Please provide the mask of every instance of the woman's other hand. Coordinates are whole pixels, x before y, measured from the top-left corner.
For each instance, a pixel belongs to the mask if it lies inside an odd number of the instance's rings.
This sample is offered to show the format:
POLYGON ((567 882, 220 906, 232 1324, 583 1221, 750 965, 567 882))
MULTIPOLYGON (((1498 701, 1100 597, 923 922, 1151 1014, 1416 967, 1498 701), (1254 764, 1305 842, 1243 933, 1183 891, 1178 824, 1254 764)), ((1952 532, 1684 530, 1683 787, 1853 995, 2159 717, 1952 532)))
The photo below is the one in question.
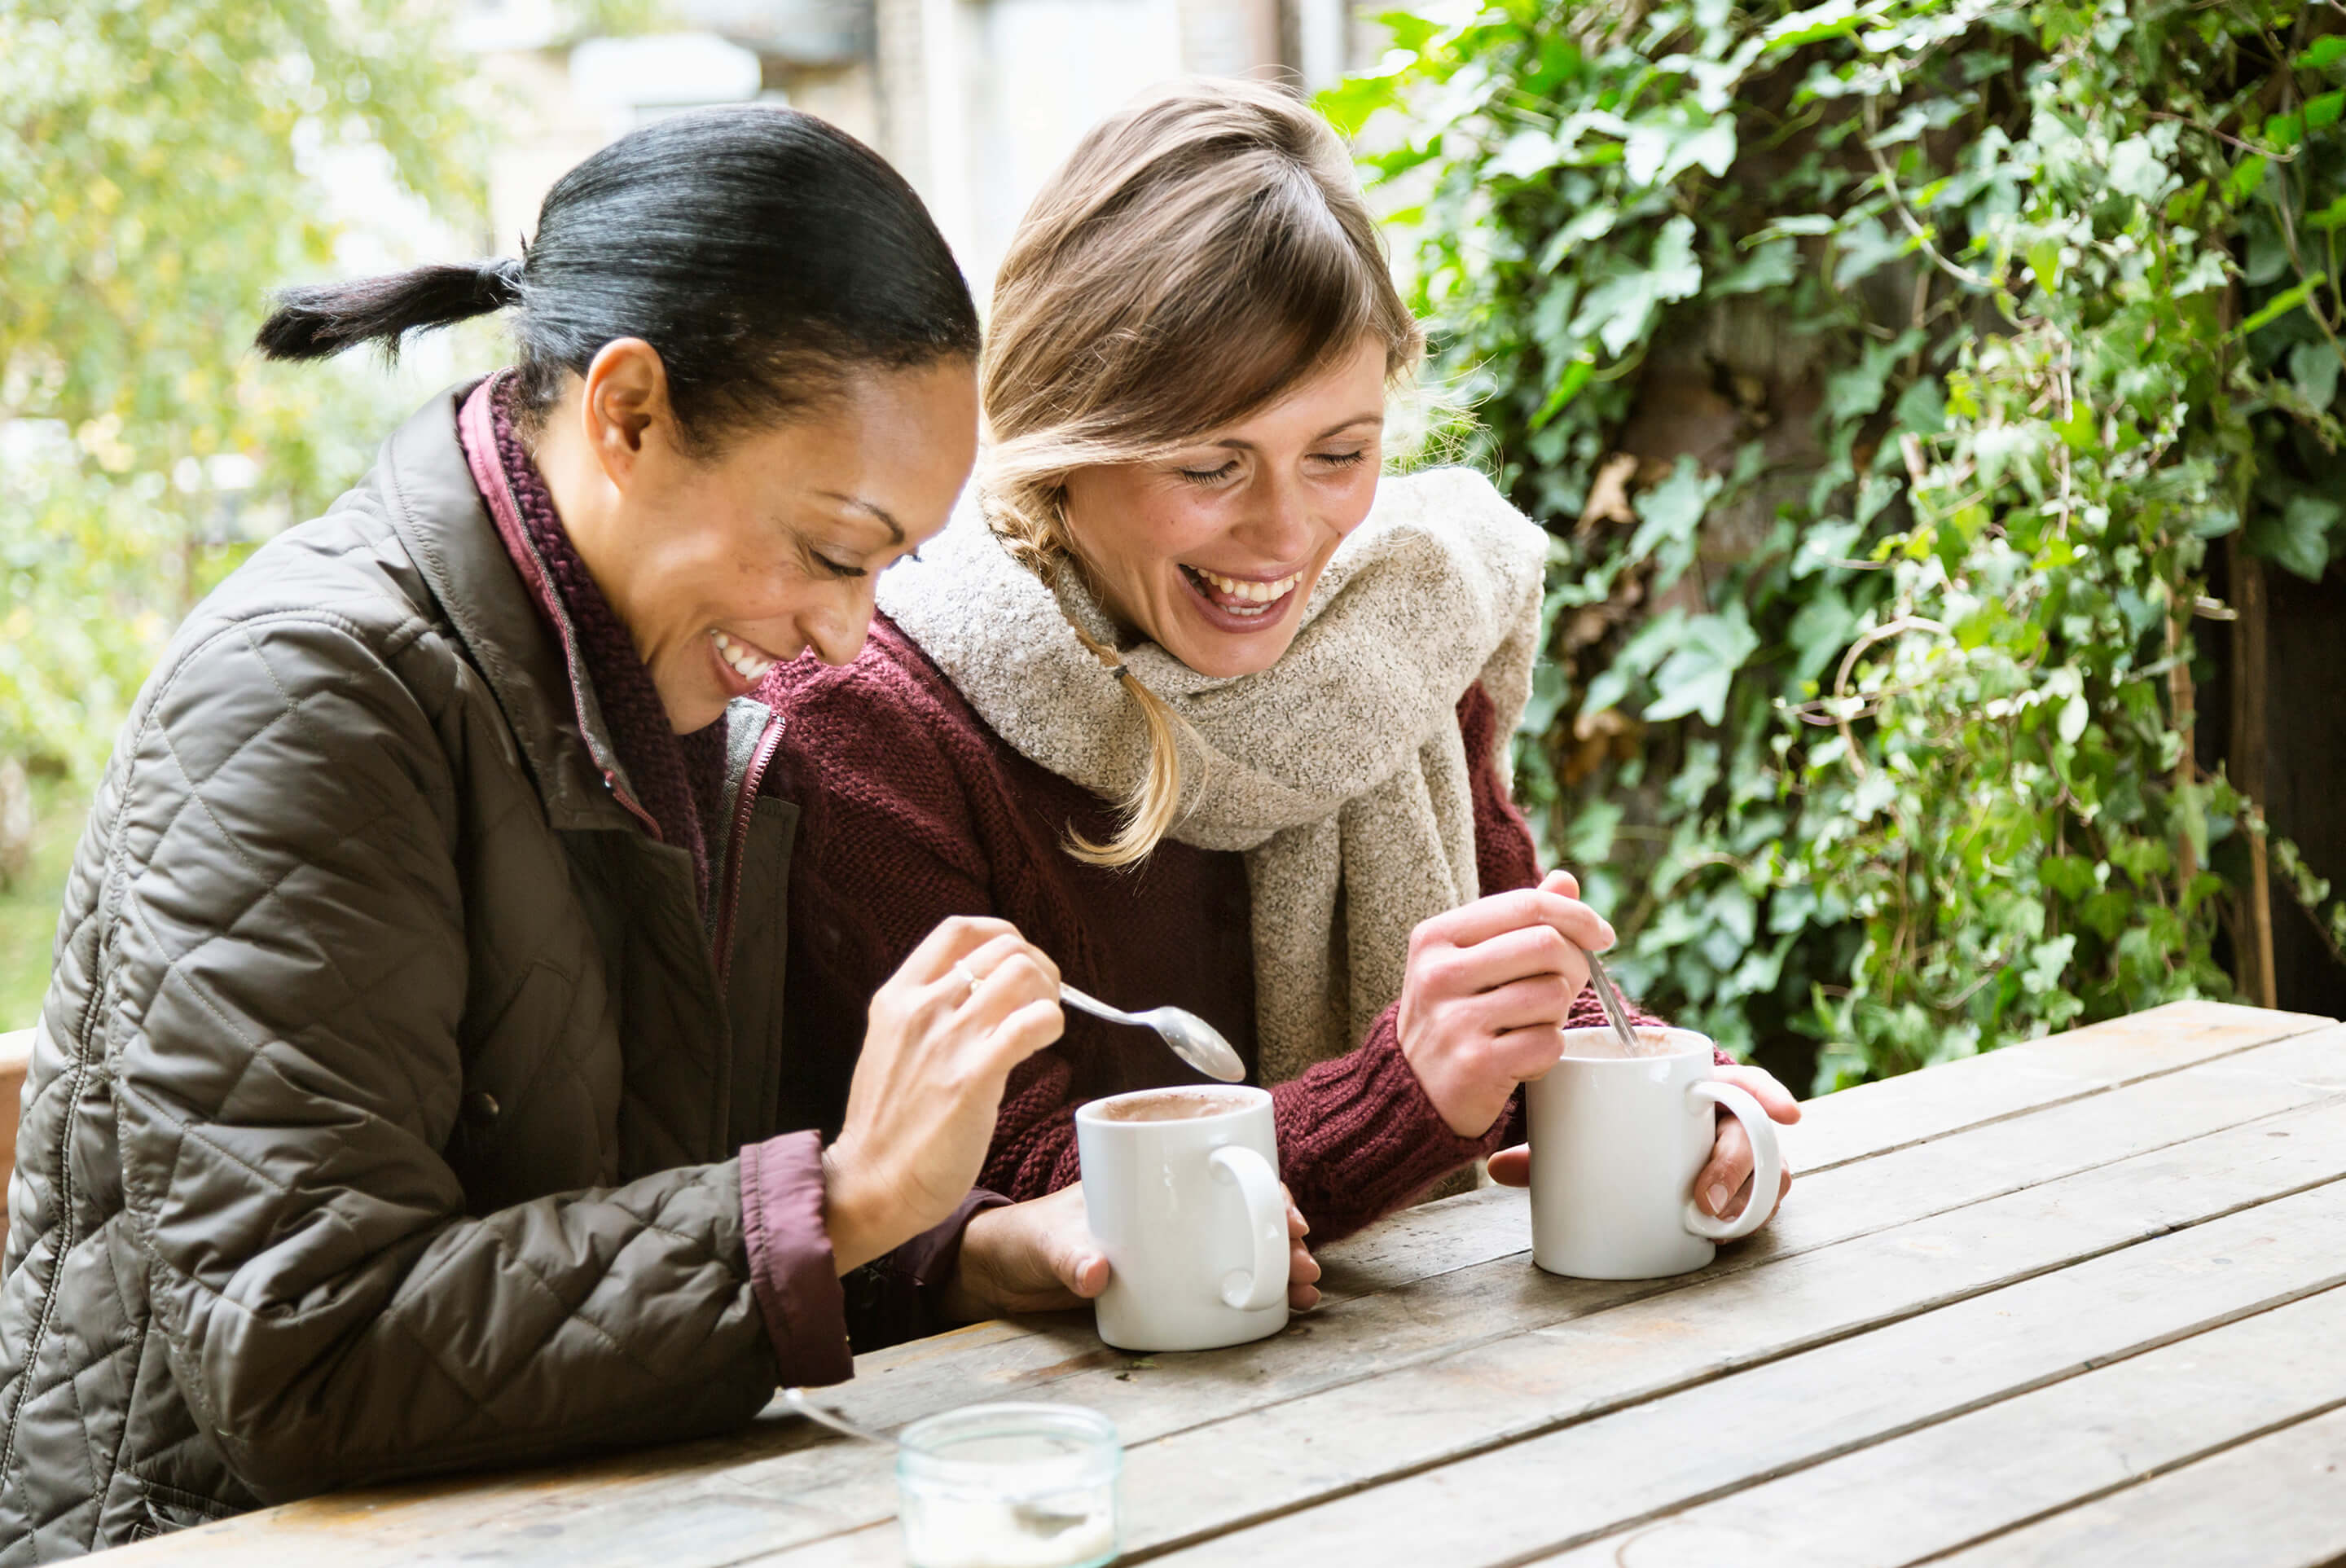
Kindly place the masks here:
MULTIPOLYGON (((1741 1214, 1749 1200, 1754 1153, 1739 1122, 1723 1110, 1718 1115, 1712 1156, 1695 1179, 1694 1191, 1702 1208, 1719 1217, 1731 1218, 1741 1214)), ((1800 1121, 1802 1109, 1789 1091, 1765 1069, 1743 1064, 1723 1064, 1714 1068, 1714 1078, 1746 1088, 1778 1124, 1790 1125, 1800 1121)), ((1530 1152, 1528 1145, 1517 1145, 1494 1154, 1487 1164, 1490 1176, 1497 1185, 1522 1187, 1529 1185, 1530 1152)), ((1778 1197, 1779 1207, 1793 1182, 1789 1165, 1782 1172, 1778 1197)))
MULTIPOLYGON (((972 1218, 964 1237, 958 1269, 949 1293, 947 1312, 956 1321, 974 1321, 1000 1315, 1072 1308, 1100 1295, 1110 1277, 1110 1265, 1088 1230, 1081 1186, 1077 1184, 1039 1199, 984 1211, 972 1218)), ((1288 1226, 1290 1241, 1289 1301, 1292 1310, 1306 1311, 1317 1304, 1320 1268, 1303 1242, 1309 1227, 1289 1196, 1288 1226)))
POLYGON ((842 1274, 944 1221, 974 1186, 990 1140, 1007 1076, 1019 1062, 1060 1037, 1059 974, 1054 961, 1001 920, 958 916, 942 921, 874 996, 841 1133, 825 1151, 825 1226, 842 1274))
MULTIPOLYGON (((1750 1199, 1750 1183, 1754 1164, 1753 1151, 1741 1123, 1722 1108, 1717 1115, 1712 1157, 1697 1177, 1694 1187, 1698 1205, 1717 1217, 1731 1218, 1741 1214, 1750 1199)), ((1754 1065, 1723 1064, 1714 1068, 1714 1078, 1738 1085, 1749 1092, 1777 1124, 1791 1125, 1802 1116, 1800 1104, 1772 1074, 1754 1065)), ((1788 1164, 1782 1171, 1778 1196, 1780 1207, 1792 1182, 1792 1172, 1788 1164)))
POLYGON ((1480 1137, 1502 1114, 1518 1083, 1543 1075, 1561 1055, 1563 1023, 1589 975, 1584 951, 1602 951, 1615 942, 1611 926, 1578 899, 1578 884, 1569 874, 1558 871, 1535 888, 1494 894, 1428 920, 1413 930, 1397 1021, 1401 1049, 1446 1125, 1461 1137, 1480 1137))

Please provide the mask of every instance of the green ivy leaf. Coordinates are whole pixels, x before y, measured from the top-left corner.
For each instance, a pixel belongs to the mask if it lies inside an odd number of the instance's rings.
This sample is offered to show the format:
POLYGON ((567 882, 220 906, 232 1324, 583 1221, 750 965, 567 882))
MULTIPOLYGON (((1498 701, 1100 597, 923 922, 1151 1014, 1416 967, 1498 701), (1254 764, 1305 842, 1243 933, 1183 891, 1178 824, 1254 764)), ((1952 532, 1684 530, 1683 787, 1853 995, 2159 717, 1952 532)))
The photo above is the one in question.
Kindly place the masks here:
POLYGON ((1845 290, 1889 261, 1903 257, 1914 248, 1912 238, 1902 233, 1892 234, 1878 219, 1868 217, 1841 229, 1841 251, 1832 278, 1835 288, 1845 290))
POLYGON ((1899 427, 1924 437, 1934 437, 1943 433, 1947 427, 1946 402, 1939 381, 1934 377, 1925 376, 1909 384, 1900 397, 1893 410, 1892 419, 1899 427))
POLYGON ((2327 409, 2336 397, 2341 366, 2339 351, 2326 341, 2307 341, 2295 345, 2290 355, 2290 373, 2296 387, 2314 409, 2327 409))
POLYGON ((2320 581, 2330 559, 2329 533, 2338 524, 2346 509, 2340 502, 2303 494, 2290 497, 2278 513, 2261 511, 2251 522, 2247 538, 2252 549, 2308 581, 2320 581))
POLYGON ((1652 558, 1655 565, 1654 587, 1658 591, 1666 589, 1677 581, 1695 557, 1700 524, 1709 504, 1722 487, 1721 477, 1705 475, 1691 456, 1681 454, 1669 477, 1640 495, 1634 504, 1640 522, 1627 548, 1632 560, 1652 558))
POLYGON ((2107 176, 2110 187, 2148 203, 2157 203, 2183 182, 2164 165, 2148 137, 2133 137, 2121 141, 2112 148, 2107 176))
POLYGON ((1839 590, 1827 586, 1805 603, 1790 623, 1787 635, 1795 655, 1790 677, 1794 683, 1815 679, 1848 647, 1857 626, 1859 613, 1839 590))
POLYGON ((2270 160, 2262 156, 2249 153, 2234 166, 2225 179, 2225 192, 2230 203, 2236 207, 2243 205, 2261 186, 2270 168, 2270 160))
POLYGON ((1576 337, 1596 336, 1609 355, 1618 358, 1645 335, 1658 304, 1689 297, 1700 290, 1703 271, 1691 249, 1695 230, 1691 220, 1681 215, 1671 218, 1658 237, 1650 260, 1644 269, 1615 276, 1589 292, 1568 330, 1576 337))
POLYGON ((1881 404, 1890 372, 1913 345, 1911 340, 1903 336, 1894 341, 1871 344, 1856 365, 1828 377, 1822 416, 1833 424, 1872 414, 1881 404))
POLYGON ((2093 863, 2077 855, 2048 855, 2039 863, 2038 876, 2041 882, 2061 898, 2073 901, 2084 898, 2097 883, 2093 863))
POLYGON ((1719 296, 1760 293, 1791 282, 1798 277, 1800 262, 1798 246, 1789 239, 1779 238, 1761 244, 1745 261, 1713 283, 1711 292, 1719 296))
POLYGON ((2333 34, 2318 38, 2292 61, 2293 67, 2301 70, 2325 70, 2346 59, 2346 36, 2333 34))
POLYGON ((1654 675, 1658 695, 1640 717, 1649 723, 1698 713, 1709 725, 1722 724, 1733 677, 1760 645, 1740 603, 1734 603, 1724 612, 1691 617, 1685 625, 1678 646, 1654 675))
POLYGON ((2346 88, 2329 92, 2309 100, 2304 107, 2304 118, 2307 128, 2322 128, 2336 124, 2346 110, 2346 88))

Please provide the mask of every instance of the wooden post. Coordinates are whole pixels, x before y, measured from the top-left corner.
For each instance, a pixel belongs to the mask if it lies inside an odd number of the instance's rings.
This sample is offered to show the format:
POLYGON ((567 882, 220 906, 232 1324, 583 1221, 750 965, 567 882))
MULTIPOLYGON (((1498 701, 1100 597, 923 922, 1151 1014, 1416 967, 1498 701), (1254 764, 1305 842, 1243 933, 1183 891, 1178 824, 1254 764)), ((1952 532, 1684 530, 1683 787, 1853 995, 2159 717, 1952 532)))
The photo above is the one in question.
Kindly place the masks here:
MULTIPOLYGON (((2182 741, 2174 780, 2178 790, 2189 788, 2196 780, 2195 737, 2196 724, 2196 689, 2190 667, 2192 639, 2188 621, 2191 612, 2188 599, 2171 607, 2167 623, 2167 647, 2169 659, 2168 677, 2172 722, 2182 741)), ((2178 903, 2200 871, 2193 840, 2187 831, 2177 845, 2178 903)))
MULTIPOLYGON (((13 1174, 22 1091, 36 1032, 28 1029, 0 1034, 0 1198, 4 1198, 13 1174)), ((5 1202, 0 1202, 0 1244, 5 1244, 7 1228, 7 1215, 5 1202)))
MULTIPOLYGON (((2267 738, 2267 606, 2261 561, 2242 549, 2239 530, 2227 537, 2231 603, 2236 612, 2230 689, 2229 777, 2260 816, 2265 799, 2267 738)), ((2268 1009, 2278 1005, 2266 838, 2252 830, 2249 839, 2251 880, 2236 923, 2236 980, 2244 997, 2268 1009)))

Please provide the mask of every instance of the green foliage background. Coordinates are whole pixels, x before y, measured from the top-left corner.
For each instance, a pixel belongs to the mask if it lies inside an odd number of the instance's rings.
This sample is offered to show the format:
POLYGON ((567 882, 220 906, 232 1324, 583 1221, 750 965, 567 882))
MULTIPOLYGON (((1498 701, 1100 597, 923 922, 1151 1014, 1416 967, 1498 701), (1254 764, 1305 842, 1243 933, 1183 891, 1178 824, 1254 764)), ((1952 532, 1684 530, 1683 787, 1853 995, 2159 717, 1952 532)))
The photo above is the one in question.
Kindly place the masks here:
POLYGON ((383 173, 368 188, 406 190, 462 233, 479 228, 481 91, 471 63, 446 46, 447 0, 338 0, 331 5, 220 0, 0 0, 0 1031, 30 1022, 45 985, 65 864, 116 728, 168 633, 194 600, 269 532, 317 511, 364 469, 385 426, 413 391, 368 364, 266 368, 249 349, 272 288, 332 274, 344 265, 333 182, 364 158, 383 173))
MULTIPOLYGON (((1517 750, 1525 804, 1624 932, 1627 982, 1732 1045, 1792 1060, 1813 1042, 1818 1091, 2185 996, 2229 994, 2216 955, 2255 809, 2188 755, 2188 676, 2210 615, 2210 545, 2241 531, 2250 554, 2312 579, 2346 549, 2340 232, 2346 221, 2346 9, 2231 0, 1825 0, 1825 4, 1510 0, 1443 16, 1389 15, 1399 48, 1322 101, 1362 142, 1441 348, 1439 367, 1475 413, 1466 437, 1556 537, 1547 606, 1552 658, 1517 750), (1656 460, 1675 420, 1677 462, 1656 460)), ((2275 844, 2289 888, 2314 904, 2328 891, 2275 844)))
POLYGON ((389 413, 380 375, 263 367, 248 349, 270 289, 329 270, 338 236, 322 181, 334 151, 363 148, 387 162, 393 181, 457 223, 475 226, 482 196, 465 64, 439 44, 446 18, 439 0, 345 0, 331 5, 250 4, 250 0, 0 0, 0 754, 87 787, 103 763, 114 728, 170 626, 259 533, 315 510, 363 468, 389 413))

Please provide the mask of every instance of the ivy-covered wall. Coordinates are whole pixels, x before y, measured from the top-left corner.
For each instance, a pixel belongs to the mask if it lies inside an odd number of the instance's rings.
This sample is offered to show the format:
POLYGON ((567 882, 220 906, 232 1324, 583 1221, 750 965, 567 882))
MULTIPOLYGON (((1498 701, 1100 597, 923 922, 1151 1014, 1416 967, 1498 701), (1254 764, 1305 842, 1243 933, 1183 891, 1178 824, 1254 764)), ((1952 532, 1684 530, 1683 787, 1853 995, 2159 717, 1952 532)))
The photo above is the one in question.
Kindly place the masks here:
POLYGON ((1438 341, 1437 372, 1472 413, 1462 434, 1553 536, 1547 665, 1518 749, 1521 792, 1560 860, 1579 868, 1626 937, 1620 972, 1653 1003, 1827 1089, 2190 994, 2227 996, 2266 903, 2303 902, 2336 954, 2346 916, 2195 737, 2198 688, 2238 627, 2238 584, 2270 566, 2319 583, 2346 545, 2341 231, 2346 221, 2346 8, 2233 0, 1834 0, 1805 8, 1774 0, 1507 0, 1479 11, 1387 16, 1399 47, 1322 101, 1359 139, 1438 341))

